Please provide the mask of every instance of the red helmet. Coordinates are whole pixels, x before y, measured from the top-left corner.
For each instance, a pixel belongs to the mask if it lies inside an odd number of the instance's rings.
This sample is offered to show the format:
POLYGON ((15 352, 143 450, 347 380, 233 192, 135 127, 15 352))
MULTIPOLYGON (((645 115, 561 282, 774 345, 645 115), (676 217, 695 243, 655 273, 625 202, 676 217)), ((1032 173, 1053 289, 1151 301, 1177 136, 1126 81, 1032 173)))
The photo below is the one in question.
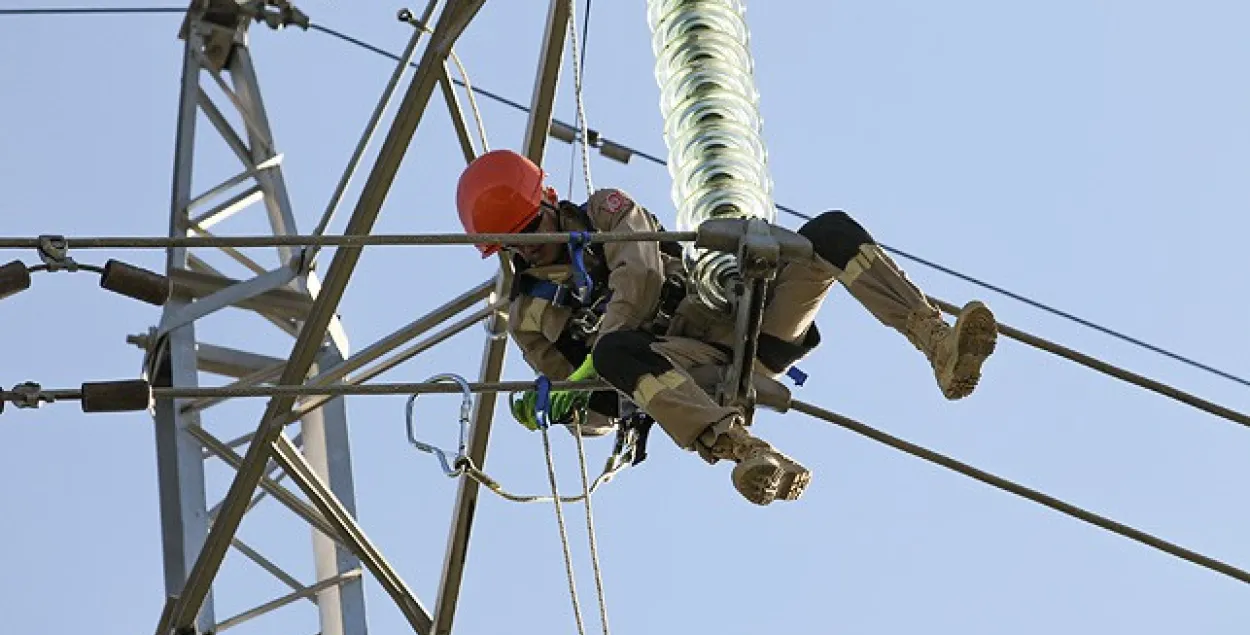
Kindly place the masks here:
MULTIPOLYGON (((457 191, 457 208, 466 233, 518 233, 537 217, 544 196, 543 171, 529 159, 511 150, 495 150, 478 157, 467 166, 459 179, 457 191)), ((476 244, 484 259, 497 252, 501 246, 497 244, 476 244)))

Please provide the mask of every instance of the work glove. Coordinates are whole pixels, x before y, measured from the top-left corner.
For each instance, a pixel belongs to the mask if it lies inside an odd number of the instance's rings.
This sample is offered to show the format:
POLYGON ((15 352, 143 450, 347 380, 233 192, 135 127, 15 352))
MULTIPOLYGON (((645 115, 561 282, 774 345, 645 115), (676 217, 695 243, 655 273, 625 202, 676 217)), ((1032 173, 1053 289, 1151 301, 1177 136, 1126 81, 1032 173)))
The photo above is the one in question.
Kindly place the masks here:
POLYGON ((510 404, 513 417, 526 428, 531 431, 537 430, 539 426, 535 408, 536 404, 537 394, 535 390, 527 390, 519 400, 515 399, 515 393, 510 396, 510 404))
MULTIPOLYGON (((550 422, 559 423, 568 422, 576 412, 587 407, 591 392, 584 390, 569 391, 559 390, 549 392, 550 422)), ((512 399, 511 404, 511 411, 516 420, 529 430, 537 430, 539 426, 536 410, 537 396, 536 390, 526 390, 520 400, 512 399)), ((592 357, 587 355, 583 364, 568 377, 567 381, 583 381, 598 378, 597 372, 594 367, 592 357)))

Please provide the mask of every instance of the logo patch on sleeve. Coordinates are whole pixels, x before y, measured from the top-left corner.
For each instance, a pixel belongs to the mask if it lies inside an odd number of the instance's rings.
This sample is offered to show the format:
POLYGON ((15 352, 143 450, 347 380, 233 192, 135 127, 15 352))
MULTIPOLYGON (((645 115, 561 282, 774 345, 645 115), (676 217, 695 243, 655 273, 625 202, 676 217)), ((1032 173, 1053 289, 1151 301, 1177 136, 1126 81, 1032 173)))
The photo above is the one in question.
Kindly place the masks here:
POLYGON ((629 206, 629 201, 620 193, 615 191, 608 194, 605 199, 604 204, 605 210, 610 213, 616 213, 627 210, 629 206))

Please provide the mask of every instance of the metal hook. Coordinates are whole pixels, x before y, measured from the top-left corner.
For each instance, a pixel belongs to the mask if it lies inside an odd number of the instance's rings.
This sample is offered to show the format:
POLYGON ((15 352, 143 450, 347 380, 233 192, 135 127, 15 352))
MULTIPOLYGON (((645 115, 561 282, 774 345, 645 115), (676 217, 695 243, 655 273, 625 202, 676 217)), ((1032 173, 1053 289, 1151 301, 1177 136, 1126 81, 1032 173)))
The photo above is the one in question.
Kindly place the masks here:
POLYGON ((468 440, 468 430, 472 404, 472 392, 466 380, 456 374, 440 374, 426 379, 427 383, 446 381, 457 383, 463 392, 463 398, 460 410, 460 427, 459 444, 454 458, 449 459, 449 452, 418 440, 414 432, 413 410, 415 402, 420 393, 410 395, 406 405, 406 422, 408 441, 419 450, 437 455, 443 470, 448 477, 459 476, 464 470, 465 453, 468 440))

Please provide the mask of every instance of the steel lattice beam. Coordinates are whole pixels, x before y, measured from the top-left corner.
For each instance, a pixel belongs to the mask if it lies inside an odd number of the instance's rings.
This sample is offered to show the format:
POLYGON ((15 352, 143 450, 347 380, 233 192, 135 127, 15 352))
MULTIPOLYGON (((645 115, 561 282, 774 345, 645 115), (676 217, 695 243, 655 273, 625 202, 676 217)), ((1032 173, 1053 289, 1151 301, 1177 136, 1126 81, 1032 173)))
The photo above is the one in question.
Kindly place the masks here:
MULTIPOLYGON (((185 42, 169 229, 170 236, 207 235, 207 226, 218 226, 257 203, 263 204, 275 236, 298 233, 259 85, 247 45, 247 28, 257 7, 242 7, 231 0, 196 1, 187 12, 180 35, 185 42), (202 113, 242 166, 242 171, 193 195, 197 118, 202 113), (247 133, 240 135, 218 104, 233 108, 247 133), (206 89, 214 86, 228 99, 215 102, 206 89), (193 217, 199 207, 209 210, 193 217)), ((148 352, 147 371, 157 386, 196 387, 199 371, 233 373, 239 376, 263 375, 274 359, 233 348, 197 345, 194 325, 232 306, 253 311, 293 336, 315 303, 319 284, 311 274, 293 268, 296 251, 279 247, 281 265, 270 272, 234 248, 222 250, 257 276, 241 280, 227 277, 185 247, 167 251, 166 273, 174 284, 159 326, 148 335, 129 338, 148 352)), ((246 465, 245 460, 214 436, 201 421, 201 410, 177 399, 157 399, 155 409, 167 602, 158 630, 168 632, 214 528, 221 520, 222 505, 206 509, 204 460, 211 455, 238 469, 246 465)), ((311 594, 320 611, 323 635, 365 635, 364 590, 358 578, 360 565, 352 548, 341 545, 338 527, 316 509, 267 477, 257 483, 311 525, 317 581, 290 596, 216 624, 210 591, 206 588, 189 620, 178 625, 178 631, 217 632, 311 594)), ((303 414, 301 436, 306 444, 311 474, 328 482, 344 510, 355 508, 348 446, 346 442, 346 412, 339 398, 303 414)), ((326 366, 339 365, 346 350, 346 335, 336 317, 325 326, 334 335, 319 361, 326 366)), ((288 584, 292 578, 249 547, 247 556, 288 584)), ((248 496, 243 512, 261 502, 248 496)))
MULTIPOLYGON (((523 141, 526 156, 541 166, 547 142, 570 14, 568 0, 551 0, 535 81, 532 106, 523 141)), ((460 479, 452 516, 448 542, 435 605, 434 634, 450 635, 464 570, 479 491, 479 484, 471 479, 460 479)), ((496 393, 482 393, 477 395, 472 416, 472 426, 466 452, 475 465, 484 468, 496 401, 496 393)), ((485 344, 480 373, 480 382, 496 382, 501 376, 507 349, 507 314, 501 310, 492 315, 489 325, 491 336, 485 344)), ((495 297, 505 297, 510 286, 512 273, 508 259, 501 255, 495 297)))
MULTIPOLYGON (((418 633, 429 632, 430 618, 356 526, 350 511, 331 486, 324 483, 293 447, 283 432, 285 420, 295 404, 295 396, 278 396, 270 400, 213 525, 176 598, 163 614, 158 633, 181 632, 194 627, 225 555, 271 458, 278 460, 346 540, 397 601, 418 633)), ((388 132, 344 233, 350 235, 364 235, 370 232, 442 72, 449 49, 481 7, 485 0, 450 1, 439 16, 437 25, 388 132)), ((318 358, 335 313, 361 253, 359 246, 336 249, 323 284, 312 290, 316 297, 303 323, 276 385, 301 385, 318 358)), ((248 126, 254 145, 271 145, 266 129, 251 119, 248 126)), ((270 208, 275 231, 283 231, 287 219, 270 208)), ((240 90, 236 100, 245 104, 255 96, 240 90)), ((283 252, 284 263, 294 256, 292 251, 283 252)), ((197 22, 189 20, 192 39, 197 22)), ((283 202, 286 193, 279 190, 278 201, 283 202)))

